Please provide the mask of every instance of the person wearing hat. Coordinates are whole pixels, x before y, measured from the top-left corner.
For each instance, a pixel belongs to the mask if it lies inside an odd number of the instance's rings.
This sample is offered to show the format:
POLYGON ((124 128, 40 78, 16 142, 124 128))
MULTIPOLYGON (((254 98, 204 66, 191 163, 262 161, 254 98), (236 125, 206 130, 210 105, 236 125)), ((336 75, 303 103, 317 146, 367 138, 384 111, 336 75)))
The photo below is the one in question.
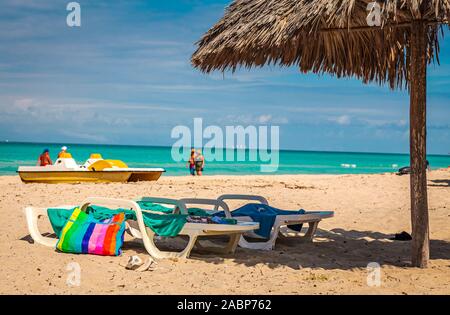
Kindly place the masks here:
POLYGON ((53 165, 51 164, 53 164, 49 154, 49 149, 45 149, 41 155, 40 154, 38 162, 39 166, 53 165))
POLYGON ((65 152, 66 154, 67 148, 66 146, 62 146, 61 149, 61 151, 59 152, 57 157, 60 158, 65 152))

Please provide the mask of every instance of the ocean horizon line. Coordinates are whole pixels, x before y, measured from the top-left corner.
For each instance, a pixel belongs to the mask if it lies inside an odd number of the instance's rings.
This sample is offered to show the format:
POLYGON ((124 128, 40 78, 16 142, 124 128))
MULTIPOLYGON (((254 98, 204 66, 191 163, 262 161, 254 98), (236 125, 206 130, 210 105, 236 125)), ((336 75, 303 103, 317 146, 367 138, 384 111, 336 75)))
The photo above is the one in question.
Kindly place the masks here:
MULTIPOLYGON (((102 146, 125 147, 130 147, 153 148, 172 148, 172 146, 166 145, 133 144, 120 144, 98 143, 87 143, 65 142, 44 142, 22 141, 16 141, 2 140, 0 144, 16 144, 21 145, 25 144, 34 145, 62 145, 71 146, 75 145, 84 146, 102 146)), ((277 151, 282 152, 323 153, 340 154, 357 154, 380 155, 405 155, 410 156, 409 152, 386 152, 364 151, 347 151, 325 150, 291 149, 282 148, 277 151)), ((259 150, 252 148, 233 148, 219 147, 216 149, 227 150, 259 150)), ((437 156, 446 157, 450 155, 450 152, 446 154, 436 153, 427 153, 427 156, 437 156)), ((192 148, 190 147, 182 147, 185 148, 192 148)))

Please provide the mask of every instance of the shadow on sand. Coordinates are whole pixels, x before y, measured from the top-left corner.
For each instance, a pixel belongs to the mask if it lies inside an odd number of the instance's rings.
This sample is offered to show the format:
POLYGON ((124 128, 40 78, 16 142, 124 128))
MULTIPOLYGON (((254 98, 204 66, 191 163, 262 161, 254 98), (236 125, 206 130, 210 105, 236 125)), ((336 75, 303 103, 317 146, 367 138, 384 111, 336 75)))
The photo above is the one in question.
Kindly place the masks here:
POLYGON ((444 180, 429 180, 434 184, 428 184, 428 186, 433 187, 450 187, 450 180, 446 179, 442 179, 444 180))
MULTIPOLYGON (((318 230, 314 243, 303 243, 294 238, 283 238, 278 240, 275 249, 271 251, 254 250, 238 248, 234 254, 219 255, 193 250, 190 259, 216 264, 223 264, 225 259, 230 259, 235 263, 241 264, 250 267, 263 264, 271 268, 286 267, 294 269, 313 268, 349 270, 355 268, 366 268, 369 262, 376 262, 382 265, 389 265, 399 267, 410 267, 410 241, 396 241, 390 240, 393 235, 378 232, 337 229, 328 231, 318 230)), ((450 259, 450 242, 439 240, 430 240, 431 259, 450 259)), ((148 254, 141 244, 126 242, 123 247, 125 251, 131 249, 142 255, 148 254)), ((164 242, 160 248, 174 250, 173 245, 168 245, 164 242)), ((178 238, 178 245, 182 247, 184 242, 178 238)), ((223 239, 214 239, 214 243, 224 241, 223 239)))

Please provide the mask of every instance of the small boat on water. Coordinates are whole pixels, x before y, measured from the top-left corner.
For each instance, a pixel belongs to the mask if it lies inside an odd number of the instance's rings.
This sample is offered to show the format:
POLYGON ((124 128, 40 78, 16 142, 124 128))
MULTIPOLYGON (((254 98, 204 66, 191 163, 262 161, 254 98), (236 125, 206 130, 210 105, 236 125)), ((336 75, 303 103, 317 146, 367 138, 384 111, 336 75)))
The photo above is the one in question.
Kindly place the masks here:
POLYGON ((149 181, 157 181, 165 170, 162 168, 129 168, 123 161, 117 160, 104 160, 100 154, 91 154, 90 158, 82 165, 78 165, 72 157, 70 153, 63 153, 56 161, 53 165, 39 166, 19 166, 18 171, 21 180, 26 183, 68 183, 91 182, 97 183, 114 182, 126 182, 149 181))

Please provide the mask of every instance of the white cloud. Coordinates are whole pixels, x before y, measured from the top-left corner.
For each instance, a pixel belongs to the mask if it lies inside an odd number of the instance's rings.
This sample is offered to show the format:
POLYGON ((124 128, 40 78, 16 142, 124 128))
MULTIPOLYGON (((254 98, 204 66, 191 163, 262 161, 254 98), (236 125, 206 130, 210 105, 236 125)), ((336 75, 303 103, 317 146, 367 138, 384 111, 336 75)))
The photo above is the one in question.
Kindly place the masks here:
POLYGON ((259 123, 264 124, 268 123, 272 119, 272 115, 268 114, 266 115, 262 115, 258 117, 258 119, 259 123))
MULTIPOLYGON (((297 113, 312 113, 335 114, 337 115, 341 113, 345 115, 351 114, 356 115, 356 114, 361 115, 361 114, 366 115, 381 115, 386 113, 386 110, 382 109, 378 109, 358 107, 353 107, 345 108, 341 106, 332 107, 324 105, 316 106, 298 106, 294 107, 290 106, 279 106, 279 108, 290 112, 297 113)), ((395 114, 393 111, 388 114, 395 114)))
POLYGON ((340 125, 349 125, 351 123, 351 119, 350 116, 346 115, 342 115, 340 116, 331 118, 328 120, 335 122, 340 125))
POLYGON ((382 127, 389 126, 402 127, 406 127, 408 122, 404 119, 397 119, 399 120, 393 119, 375 119, 371 118, 369 119, 360 119, 360 121, 369 126, 374 127, 382 127))
POLYGON ((34 100, 31 98, 19 98, 21 99, 16 99, 13 104, 15 105, 13 106, 21 110, 27 110, 32 106, 34 105, 34 100))
POLYGON ((23 0, 2 0, 4 1, 3 6, 8 7, 8 6, 24 8, 35 9, 47 9, 52 8, 58 5, 58 2, 53 0, 41 0, 37 1, 23 0))

